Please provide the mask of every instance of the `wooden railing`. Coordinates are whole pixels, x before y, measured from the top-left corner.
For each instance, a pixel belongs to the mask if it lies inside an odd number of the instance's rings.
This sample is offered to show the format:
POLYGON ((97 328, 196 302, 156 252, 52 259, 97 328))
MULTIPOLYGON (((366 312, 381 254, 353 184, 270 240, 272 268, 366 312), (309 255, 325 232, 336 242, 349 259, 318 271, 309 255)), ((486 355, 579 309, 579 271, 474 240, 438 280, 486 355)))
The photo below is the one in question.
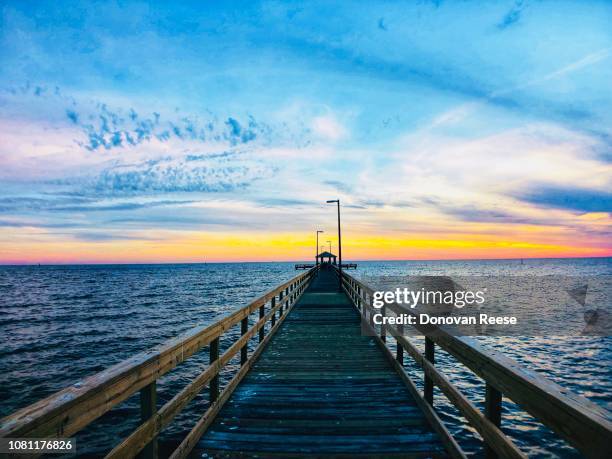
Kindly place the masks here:
POLYGON ((196 328, 179 337, 138 355, 81 381, 47 398, 20 410, 0 420, 0 437, 17 438, 47 438, 70 437, 140 390, 142 424, 106 456, 116 458, 131 457, 142 451, 142 456, 152 458, 157 457, 157 437, 202 389, 209 384, 209 407, 171 457, 180 458, 187 456, 240 381, 248 371, 271 337, 307 287, 317 268, 313 268, 270 291, 244 307, 212 325, 196 328), (209 346, 209 366, 169 401, 158 410, 156 406, 156 381, 200 350, 205 346, 209 346), (221 392, 219 388, 219 372, 240 351, 240 369, 221 392), (219 339, 225 332, 240 322, 242 334, 223 354, 219 356, 219 339), (256 336, 259 342, 252 355, 248 356, 248 342, 256 336), (250 326, 250 317, 257 314, 257 320, 250 326), (271 322, 269 332, 265 334, 265 324, 271 322))
MULTIPOLYGON (((598 458, 608 457, 612 447, 612 426, 610 413, 583 397, 572 393, 538 374, 524 368, 515 361, 499 353, 486 348, 473 339, 453 336, 440 327, 416 327, 425 338, 425 353, 421 353, 403 334, 401 328, 394 333, 397 349, 394 361, 397 370, 408 377, 403 366, 405 351, 423 369, 424 375, 423 399, 433 407, 433 389, 435 384, 483 438, 487 457, 525 458, 525 454, 500 430, 502 415, 502 396, 509 398, 539 421, 550 428, 587 457, 598 458), (485 409, 483 414, 435 365, 435 349, 437 345, 485 381, 485 409)), ((344 289, 362 315, 362 322, 384 345, 388 329, 383 326, 377 332, 372 320, 374 309, 372 305, 373 290, 369 287, 346 273, 342 273, 344 289)), ((396 314, 411 313, 395 305, 385 305, 396 314)))

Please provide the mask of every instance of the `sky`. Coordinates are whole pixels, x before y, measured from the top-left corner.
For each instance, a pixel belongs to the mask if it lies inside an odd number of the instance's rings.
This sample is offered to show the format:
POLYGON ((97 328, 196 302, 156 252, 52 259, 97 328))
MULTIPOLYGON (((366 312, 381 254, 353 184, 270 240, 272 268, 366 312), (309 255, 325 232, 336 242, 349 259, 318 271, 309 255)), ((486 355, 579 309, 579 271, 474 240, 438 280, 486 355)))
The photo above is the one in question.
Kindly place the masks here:
POLYGON ((315 230, 324 230, 319 243, 337 250, 335 206, 324 203, 330 198, 342 201, 343 259, 442 259, 612 256, 612 1, 593 1, 235 2, 118 2, 1 1, 0 6, 0 263, 121 263, 308 260, 315 256, 315 230))

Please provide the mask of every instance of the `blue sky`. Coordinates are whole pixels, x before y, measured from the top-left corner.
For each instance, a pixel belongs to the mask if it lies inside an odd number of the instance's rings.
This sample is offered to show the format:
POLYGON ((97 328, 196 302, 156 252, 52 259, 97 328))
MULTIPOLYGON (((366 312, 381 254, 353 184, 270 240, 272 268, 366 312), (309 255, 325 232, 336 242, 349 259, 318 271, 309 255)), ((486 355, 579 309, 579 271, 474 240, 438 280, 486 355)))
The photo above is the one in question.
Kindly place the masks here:
MULTIPOLYGON (((334 228, 324 199, 340 197, 346 206, 346 223, 354 233, 354 256, 368 257, 382 251, 385 257, 444 257, 445 252, 457 257, 609 254, 612 139, 612 2, 458 2, 180 2, 1 2, 0 59, 0 246, 0 261, 97 261, 102 250, 119 256, 130 246, 142 255, 128 260, 192 260, 175 247, 208 240, 227 248, 228 260, 241 258, 230 249, 250 241, 260 249, 287 235, 302 244, 317 225, 334 228), (423 241, 441 242, 442 248, 427 252, 423 241)), ((301 258, 307 249, 297 248, 286 256, 301 258)), ((209 257, 223 259, 223 251, 209 257)))

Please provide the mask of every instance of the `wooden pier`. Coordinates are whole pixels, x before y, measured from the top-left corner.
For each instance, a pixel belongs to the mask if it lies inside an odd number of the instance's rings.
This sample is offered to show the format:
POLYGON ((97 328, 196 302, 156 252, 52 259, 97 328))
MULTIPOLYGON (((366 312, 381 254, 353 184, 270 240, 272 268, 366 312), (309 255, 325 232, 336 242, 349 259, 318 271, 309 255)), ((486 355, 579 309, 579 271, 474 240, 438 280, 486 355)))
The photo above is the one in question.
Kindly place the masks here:
MULTIPOLYGON (((303 270, 315 268, 317 266, 314 264, 295 264, 295 269, 298 270, 303 270)), ((342 267, 342 269, 357 269, 357 264, 355 263, 348 263, 344 264, 343 262, 342 267)))
POLYGON ((116 365, 0 420, 0 438, 68 438, 139 391, 141 403, 141 425, 109 451, 107 457, 158 457, 157 437, 201 391, 208 391, 208 404, 190 432, 169 457, 466 457, 435 412, 434 385, 458 408, 470 425, 482 436, 487 457, 526 457, 500 428, 503 422, 502 399, 508 397, 553 430, 586 457, 609 457, 612 433, 609 413, 582 397, 572 394, 537 374, 524 369, 507 357, 483 348, 472 340, 450 336, 440 329, 421 330, 426 339, 424 355, 405 336, 390 337, 389 330, 372 326, 371 289, 343 272, 343 291, 338 291, 337 267, 327 264, 309 269, 211 326, 197 328, 177 338, 116 365), (486 382, 485 409, 483 413, 435 367, 435 348, 442 348, 486 382), (209 364, 198 376, 161 407, 157 407, 156 381, 198 352, 208 352, 209 364), (424 371, 424 392, 420 392, 403 368, 404 355, 410 356, 424 371), (241 365, 222 388, 218 373, 237 357, 241 365), (232 344, 221 354, 219 338, 236 335, 232 344), (248 342, 258 343, 249 355, 248 342), (237 326, 241 332, 228 335, 237 326))
POLYGON ((360 316, 344 292, 338 292, 338 280, 333 269, 328 267, 313 281, 253 368, 231 397, 197 445, 197 449, 209 454, 263 456, 272 454, 282 457, 298 455, 327 455, 353 457, 360 455, 415 457, 445 456, 450 453, 445 447, 453 442, 435 419, 435 425, 427 417, 372 337, 361 335, 360 316))

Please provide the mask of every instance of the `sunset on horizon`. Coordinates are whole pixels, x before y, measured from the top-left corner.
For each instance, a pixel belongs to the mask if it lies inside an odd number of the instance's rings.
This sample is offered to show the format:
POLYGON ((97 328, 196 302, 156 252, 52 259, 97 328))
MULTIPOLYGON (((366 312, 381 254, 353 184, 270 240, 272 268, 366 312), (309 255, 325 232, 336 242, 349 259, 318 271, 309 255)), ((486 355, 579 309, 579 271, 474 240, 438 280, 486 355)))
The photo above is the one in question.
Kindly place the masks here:
POLYGON ((323 229, 336 247, 334 210, 324 201, 339 198, 342 204, 345 257, 356 260, 407 259, 458 259, 611 256, 612 36, 612 7, 606 2, 560 2, 554 10, 539 2, 502 3, 420 2, 402 6, 390 3, 348 5, 247 2, 231 12, 219 3, 152 6, 136 2, 87 4, 60 12, 49 4, 10 2, 2 7, 0 94, 0 264, 128 263, 305 260, 315 256, 314 230, 323 229))

